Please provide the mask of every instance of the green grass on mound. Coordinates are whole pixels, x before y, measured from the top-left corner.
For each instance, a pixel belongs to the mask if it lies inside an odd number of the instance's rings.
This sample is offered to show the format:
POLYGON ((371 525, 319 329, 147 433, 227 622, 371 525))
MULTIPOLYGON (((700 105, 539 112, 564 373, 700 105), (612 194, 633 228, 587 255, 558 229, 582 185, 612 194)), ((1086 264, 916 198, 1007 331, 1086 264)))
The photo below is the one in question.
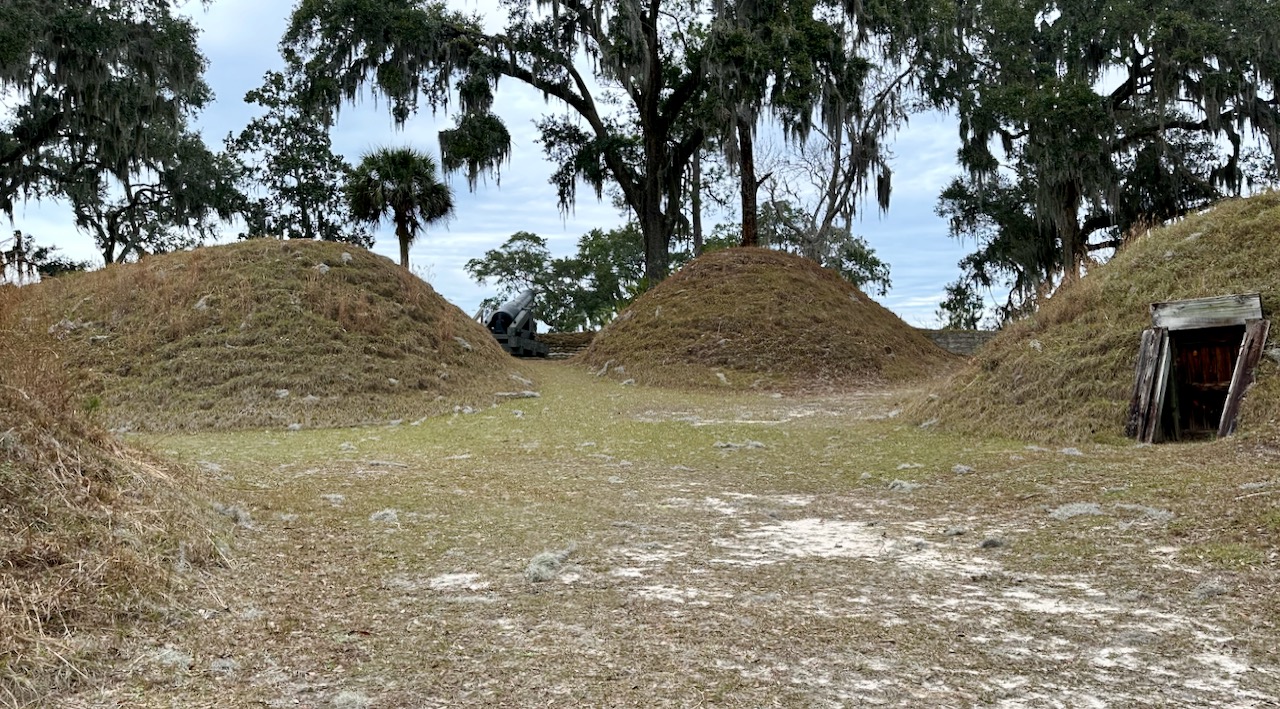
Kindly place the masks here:
POLYGON ((530 388, 527 381, 511 381, 519 371, 484 329, 411 273, 362 248, 334 243, 264 239, 146 258, 138 263, 55 279, 23 290, 24 325, 32 331, 54 333, 59 351, 81 397, 92 407, 99 403, 110 426, 135 430, 212 429, 299 425, 308 426, 351 425, 440 414, 458 407, 490 405, 494 392, 530 388))
POLYGON ((804 258, 766 249, 736 248, 705 254, 642 296, 600 333, 576 361, 623 379, 663 386, 754 388, 815 388, 855 386, 912 379, 932 374, 955 359, 838 275, 804 258))
POLYGON ((123 625, 166 611, 168 595, 183 586, 180 570, 219 557, 210 532, 219 526, 198 494, 193 473, 126 447, 84 421, 65 390, 65 376, 46 338, 13 332, 9 306, 15 293, 0 292, 0 706, 22 706, 54 687, 85 678, 122 635, 123 625))
MULTIPOLYGON (((1093 269, 1087 276, 1060 289, 1032 316, 1012 324, 974 356, 970 363, 910 408, 913 416, 961 432, 1004 435, 1047 442, 1120 439, 1123 434, 1141 331, 1150 326, 1150 303, 1237 293, 1261 293, 1264 315, 1271 317, 1280 309, 1280 193, 1232 201, 1135 239, 1110 261, 1093 269)), ((1274 362, 1264 358, 1257 384, 1246 397, 1240 420, 1242 433, 1268 436, 1280 414, 1280 388, 1274 362)))

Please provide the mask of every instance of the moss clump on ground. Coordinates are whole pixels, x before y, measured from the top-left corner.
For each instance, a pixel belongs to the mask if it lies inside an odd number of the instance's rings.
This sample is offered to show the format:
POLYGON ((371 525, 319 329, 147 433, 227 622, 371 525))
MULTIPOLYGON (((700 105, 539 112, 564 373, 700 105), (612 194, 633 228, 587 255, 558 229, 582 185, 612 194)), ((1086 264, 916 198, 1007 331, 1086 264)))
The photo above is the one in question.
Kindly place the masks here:
POLYGON ((59 278, 22 290, 23 327, 34 333, 52 332, 79 397, 94 406, 100 402, 105 423, 129 430, 217 429, 274 426, 334 426, 410 419, 492 403, 494 392, 531 388, 527 380, 512 382, 519 370, 485 330, 410 272, 362 248, 335 243, 262 239, 147 258, 137 263, 59 278))
POLYGON ((793 389, 841 388, 902 381, 933 374, 955 359, 841 277, 809 260, 781 252, 755 248, 733 248, 701 256, 638 299, 598 335, 576 361, 625 380, 669 386, 793 389))
POLYGON ((13 331, 11 305, 15 292, 0 293, 0 704, 22 706, 53 688, 92 675, 92 668, 124 634, 123 625, 168 611, 167 595, 182 587, 182 570, 218 557, 211 530, 219 526, 198 493, 193 473, 124 446, 83 419, 66 390, 64 374, 51 346, 40 337, 13 331))
MULTIPOLYGON (((1134 239, 1108 263, 1095 267, 1082 279, 1063 286, 1032 316, 1009 325, 962 369, 941 383, 908 410, 919 421, 929 421, 958 432, 1005 435, 1045 442, 1121 439, 1132 388, 1140 334, 1150 323, 1150 303, 1237 293, 1261 293, 1264 315, 1270 317, 1280 309, 1280 194, 1275 192, 1225 203, 1134 239)), ((1280 411, 1280 388, 1274 362, 1264 360, 1257 383, 1246 397, 1240 420, 1241 433, 1273 438, 1280 411)))

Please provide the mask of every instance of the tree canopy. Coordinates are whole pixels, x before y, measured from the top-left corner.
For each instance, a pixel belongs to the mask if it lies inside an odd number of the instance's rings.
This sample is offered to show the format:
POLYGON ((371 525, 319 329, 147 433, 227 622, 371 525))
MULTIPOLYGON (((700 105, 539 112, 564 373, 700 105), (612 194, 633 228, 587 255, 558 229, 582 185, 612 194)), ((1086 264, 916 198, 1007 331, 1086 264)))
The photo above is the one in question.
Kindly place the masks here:
POLYGON ((0 209, 12 216, 16 200, 35 198, 66 200, 72 205, 77 227, 94 237, 107 262, 193 243, 209 233, 215 220, 229 218, 239 206, 232 165, 222 156, 214 155, 188 127, 189 119, 213 98, 202 77, 206 61, 198 50, 193 22, 174 14, 171 3, 118 0, 107 3, 71 3, 54 0, 15 0, 0 5, 0 89, 11 102, 11 120, 0 128, 0 209))
POLYGON ((212 96, 202 79, 205 62, 196 45, 196 29, 190 21, 173 14, 169 3, 122 0, 106 3, 69 3, 56 0, 14 0, 0 4, 0 87, 13 101, 13 120, 0 129, 0 209, 12 215, 15 199, 27 194, 61 196, 70 175, 90 164, 120 176, 149 162, 165 167, 176 159, 169 146, 148 137, 153 125, 181 126, 189 112, 203 106, 212 96))
POLYGON ((922 65, 922 82, 935 102, 958 115, 962 145, 958 158, 967 175, 944 192, 939 212, 951 218, 954 235, 975 238, 979 248, 966 262, 967 278, 982 285, 994 275, 1012 278, 1014 306, 1031 300, 1061 277, 1078 276, 1093 250, 1117 245, 1130 226, 1168 219, 1240 191, 1247 183, 1251 144, 1272 166, 1280 152, 1280 127, 1277 123, 1277 89, 1280 85, 1280 5, 1262 0, 1220 3, 1177 0, 1156 5, 1129 0, 1009 3, 998 0, 970 2, 935 28, 935 33, 954 38, 944 60, 922 65))
POLYGON ((506 2, 507 24, 502 32, 486 33, 479 18, 448 10, 443 3, 421 3, 410 0, 303 0, 294 12, 282 46, 306 70, 312 99, 333 107, 355 100, 364 86, 387 100, 394 119, 402 123, 421 101, 436 111, 456 103, 457 128, 441 134, 442 163, 449 169, 465 168, 472 183, 479 172, 497 171, 510 153, 510 137, 501 120, 491 112, 494 88, 503 76, 534 88, 575 117, 552 116, 544 121, 543 147, 561 167, 555 179, 562 208, 572 208, 578 179, 601 191, 606 181, 616 182, 628 207, 635 213, 644 238, 647 274, 656 281, 667 274, 669 239, 681 217, 679 209, 684 169, 703 136, 700 130, 677 136, 678 119, 692 106, 704 82, 694 46, 672 40, 680 31, 683 4, 664 0, 561 0, 550 5, 506 2), (637 131, 614 114, 611 102, 620 99, 632 109, 637 131), (616 93, 597 95, 599 85, 616 88, 616 93), (592 75, 585 75, 578 59, 585 56, 592 75))
POLYGON ((531 289, 536 291, 535 316, 556 331, 572 331, 605 325, 642 290, 644 266, 641 244, 635 225, 628 225, 607 231, 596 229, 580 237, 574 257, 552 258, 547 240, 535 234, 522 231, 512 235, 502 246, 466 263, 464 268, 478 283, 498 285, 499 294, 484 301, 482 307, 495 308, 520 291, 531 289))
POLYGON ((387 217, 393 222, 400 248, 401 266, 409 268, 409 248, 421 227, 445 219, 453 210, 452 190, 437 178, 437 164, 430 155, 408 148, 380 148, 364 155, 347 183, 346 194, 351 213, 355 219, 374 225, 387 217))
POLYGON ((353 168, 342 158, 334 154, 326 117, 307 108, 299 95, 295 75, 272 71, 266 73, 262 86, 247 93, 244 101, 265 108, 265 113, 255 118, 237 135, 227 135, 226 146, 243 165, 238 184, 247 197, 244 207, 245 237, 268 236, 350 242, 366 247, 372 246, 372 234, 349 214, 343 188, 353 168))
MULTIPOLYGON (((557 167, 552 177, 562 208, 572 208, 580 181, 600 194, 611 183, 635 218, 643 242, 648 282, 661 281, 669 269, 671 240, 687 221, 683 209, 689 169, 709 135, 723 135, 742 160, 743 199, 753 196, 758 185, 750 164, 751 136, 766 106, 791 132, 803 137, 814 124, 829 127, 862 108, 859 91, 869 63, 852 52, 868 32, 857 24, 860 5, 799 0, 764 3, 676 2, 669 0, 559 0, 549 3, 507 2, 507 25, 499 32, 485 32, 480 18, 449 10, 443 3, 408 0, 303 0, 294 12, 282 46, 307 77, 311 101, 334 109, 358 99, 363 88, 386 100, 394 120, 402 123, 418 106, 455 111, 456 127, 440 134, 442 162, 447 170, 465 170, 471 185, 482 172, 497 171, 510 155, 510 134, 493 110, 494 93, 502 77, 535 88, 559 110, 538 121, 543 149, 557 167)), ((755 215, 755 203, 743 203, 748 223, 755 215)))

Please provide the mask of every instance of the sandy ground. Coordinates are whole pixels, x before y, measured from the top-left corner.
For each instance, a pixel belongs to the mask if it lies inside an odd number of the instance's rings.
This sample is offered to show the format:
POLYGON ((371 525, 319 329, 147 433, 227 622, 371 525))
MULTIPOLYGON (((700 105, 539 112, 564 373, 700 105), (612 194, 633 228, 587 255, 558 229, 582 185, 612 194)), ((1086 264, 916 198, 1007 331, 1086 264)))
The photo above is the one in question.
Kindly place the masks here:
POLYGON ((255 459, 225 437, 168 442, 183 455, 204 460, 231 507, 243 511, 231 568, 209 572, 169 626, 140 629, 105 682, 47 700, 51 707, 363 707, 540 706, 931 707, 1280 706, 1280 670, 1276 656, 1275 564, 1237 572, 1189 560, 1171 530, 1179 515, 1156 503, 1110 500, 1088 474, 1098 453, 1006 446, 995 453, 955 448, 938 459, 926 434, 869 463, 894 414, 887 400, 870 396, 804 400, 758 398, 731 409, 609 403, 615 433, 568 427, 507 444, 538 464, 524 469, 477 443, 521 419, 555 413, 557 401, 515 403, 457 424, 471 437, 396 447, 387 441, 426 433, 402 430, 328 435, 285 457, 255 459), (1077 479, 987 505, 984 496, 1018 466, 1077 479), (644 443, 629 447, 617 441, 652 429, 644 443), (679 445, 661 445, 667 431, 683 437, 679 445))

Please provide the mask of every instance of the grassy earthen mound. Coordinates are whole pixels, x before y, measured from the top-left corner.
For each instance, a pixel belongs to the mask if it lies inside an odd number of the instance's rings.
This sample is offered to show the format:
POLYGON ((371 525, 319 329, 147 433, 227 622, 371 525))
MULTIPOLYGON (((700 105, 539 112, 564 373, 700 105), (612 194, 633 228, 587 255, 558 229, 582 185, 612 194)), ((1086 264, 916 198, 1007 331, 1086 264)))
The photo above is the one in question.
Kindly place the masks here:
POLYGON ((841 277, 809 260, 773 250, 736 247, 703 255, 639 298, 599 334, 577 361, 620 379, 667 386, 804 389, 837 388, 907 380, 935 373, 955 359, 841 277))
POLYGON ((92 407, 100 405, 107 425, 130 430, 217 429, 282 426, 334 426, 416 419, 465 407, 490 405, 495 392, 530 388, 528 380, 512 381, 519 374, 512 360, 481 327, 410 272, 362 248, 336 243, 263 239, 145 258, 142 262, 59 278, 23 290, 27 328, 54 334, 79 396, 92 407))
MULTIPOLYGON (((965 366, 910 409, 915 418, 961 432, 1004 435, 1044 442, 1121 439, 1128 410, 1141 331, 1150 326, 1150 303, 1240 293, 1260 293, 1266 318, 1280 311, 1280 193, 1272 193, 1223 203, 1208 211, 1155 230, 1133 241, 1106 264, 1093 268, 1085 278, 1061 288, 1032 316, 1009 325, 965 366)), ((1280 415, 1280 384, 1274 360, 1264 357, 1255 387, 1247 394, 1240 419, 1240 432, 1271 436, 1280 415)), ((1273 327, 1269 348, 1273 348, 1277 330, 1273 327)))
POLYGON ((40 338, 13 331, 8 304, 14 294, 0 292, 0 706, 26 706, 49 690, 91 676, 97 663, 106 660, 131 622, 170 613, 169 595, 183 587, 185 570, 219 557, 212 530, 223 529, 199 494, 194 474, 127 447, 83 420, 66 388, 62 368, 51 346, 40 338))

